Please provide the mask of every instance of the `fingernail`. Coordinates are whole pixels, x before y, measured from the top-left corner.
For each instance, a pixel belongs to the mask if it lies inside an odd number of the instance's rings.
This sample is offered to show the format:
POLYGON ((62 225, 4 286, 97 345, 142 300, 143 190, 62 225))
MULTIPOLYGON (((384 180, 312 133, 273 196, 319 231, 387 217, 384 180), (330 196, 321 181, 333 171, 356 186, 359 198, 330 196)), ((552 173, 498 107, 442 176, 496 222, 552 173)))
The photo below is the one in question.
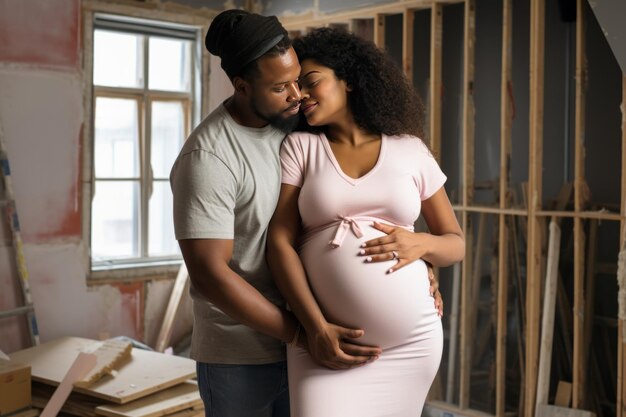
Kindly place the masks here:
POLYGON ((367 262, 371 262, 372 261, 372 257, 368 256, 365 261, 367 262))
POLYGON ((393 268, 391 268, 386 272, 390 274, 394 271, 393 268))
POLYGON ((362 249, 359 251, 359 255, 365 255, 365 251, 366 250, 362 249))
POLYGON ((366 243, 362 243, 360 246, 360 247, 365 248, 366 247, 366 243))

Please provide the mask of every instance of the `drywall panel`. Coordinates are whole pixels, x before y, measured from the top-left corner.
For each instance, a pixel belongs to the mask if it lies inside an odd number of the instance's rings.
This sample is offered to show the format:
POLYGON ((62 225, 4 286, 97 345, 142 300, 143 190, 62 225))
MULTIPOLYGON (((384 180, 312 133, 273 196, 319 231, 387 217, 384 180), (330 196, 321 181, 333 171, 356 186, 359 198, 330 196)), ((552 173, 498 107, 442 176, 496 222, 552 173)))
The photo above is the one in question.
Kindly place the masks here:
POLYGON ((620 109, 622 99, 621 94, 622 72, 603 31, 590 9, 586 6, 586 48, 587 76, 585 126, 584 144, 585 148, 585 174, 591 194, 591 203, 599 205, 593 209, 599 209, 609 203, 611 211, 619 211, 621 197, 619 172, 621 167, 621 123, 622 117, 620 109))
POLYGON ((80 5, 79 0, 30 0, 26 1, 6 0, 0 0, 0 61, 14 62, 56 67, 65 67, 75 69, 79 67, 79 51, 80 5))
POLYGON ((621 67, 622 72, 626 73, 626 26, 623 24, 626 17, 626 2, 622 0, 589 0, 589 4, 598 20, 602 30, 612 51, 621 67))
MULTIPOLYGON (((42 341, 46 341, 59 337, 69 335, 98 339, 102 336, 117 336, 122 335, 141 340, 143 299, 142 283, 122 284, 116 287, 109 285, 86 287, 86 275, 88 266, 86 246, 74 244, 56 244, 54 245, 25 245, 25 257, 30 276, 31 289, 42 341)), ((15 333, 10 332, 0 327, 0 341, 10 337, 15 337, 15 333)))
POLYGON ((0 119, 3 129, 12 171, 13 184, 23 237, 26 242, 41 241, 53 238, 78 237, 81 231, 80 202, 78 192, 79 176, 80 136, 83 111, 80 77, 67 73, 40 71, 0 69, 0 119))
POLYGON ((42 342, 66 335, 73 335, 97 339, 102 335, 113 336, 122 335, 140 339, 141 311, 141 290, 134 284, 129 284, 120 288, 107 285, 101 286, 87 287, 85 279, 88 267, 86 247, 79 245, 67 244, 65 245, 34 245, 26 246, 26 258, 30 271, 33 296, 39 322, 42 342))

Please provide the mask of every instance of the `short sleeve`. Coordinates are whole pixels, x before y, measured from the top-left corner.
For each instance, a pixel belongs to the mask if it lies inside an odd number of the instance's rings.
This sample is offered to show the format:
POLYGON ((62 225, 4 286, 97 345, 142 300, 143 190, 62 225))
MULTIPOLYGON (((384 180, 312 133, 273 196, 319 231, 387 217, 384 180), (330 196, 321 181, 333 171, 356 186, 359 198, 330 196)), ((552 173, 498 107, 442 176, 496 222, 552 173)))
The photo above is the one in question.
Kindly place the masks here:
POLYGON ((304 178, 304 158, 301 141, 299 140, 297 135, 287 135, 282 144, 280 152, 281 170, 281 183, 286 184, 293 185, 298 187, 302 186, 304 178))
POLYGON ((420 193, 420 198, 422 201, 428 199, 442 187, 447 179, 446 175, 442 171, 437 162, 428 148, 421 139, 418 139, 418 149, 417 153, 418 159, 416 180, 420 193))
POLYGON ((181 155, 172 169, 170 177, 170 182, 173 194, 173 211, 175 234, 176 240, 187 239, 234 239, 234 214, 237 192, 237 182, 231 170, 217 157, 212 153, 202 150, 195 150, 186 154, 181 155))

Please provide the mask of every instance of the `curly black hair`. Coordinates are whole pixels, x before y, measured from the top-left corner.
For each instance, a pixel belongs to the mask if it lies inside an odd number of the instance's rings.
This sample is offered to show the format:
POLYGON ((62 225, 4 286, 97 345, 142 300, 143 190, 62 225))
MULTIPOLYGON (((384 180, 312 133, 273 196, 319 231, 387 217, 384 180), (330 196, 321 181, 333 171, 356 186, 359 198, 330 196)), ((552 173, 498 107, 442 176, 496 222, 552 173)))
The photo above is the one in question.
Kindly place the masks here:
MULTIPOLYGON (((345 81, 352 90, 348 94, 348 104, 358 126, 369 133, 391 135, 410 134, 422 138, 424 113, 421 101, 401 69, 389 55, 374 44, 340 28, 320 28, 312 31, 303 37, 297 38, 293 41, 293 46, 301 62, 310 59, 333 70, 337 78, 345 81)), ((303 123, 298 127, 307 130, 317 130, 303 123)))

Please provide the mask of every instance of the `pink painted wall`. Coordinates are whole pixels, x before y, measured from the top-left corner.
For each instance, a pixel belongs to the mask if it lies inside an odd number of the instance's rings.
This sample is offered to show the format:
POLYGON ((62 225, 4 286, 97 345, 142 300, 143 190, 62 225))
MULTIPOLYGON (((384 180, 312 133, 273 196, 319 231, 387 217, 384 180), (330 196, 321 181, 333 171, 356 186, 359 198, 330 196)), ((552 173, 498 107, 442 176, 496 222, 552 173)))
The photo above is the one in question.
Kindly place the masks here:
MULTIPOLYGON (((147 297, 144 282, 121 283, 114 285, 87 286, 88 262, 88 246, 82 241, 81 226, 81 134, 84 121, 82 75, 80 71, 80 0, 0 0, 0 120, 11 164, 14 190, 23 233, 25 258, 42 341, 68 335, 96 338, 123 335, 139 340, 144 339, 146 306, 150 305, 151 322, 158 322, 164 311, 167 300, 163 293, 156 297, 147 297)), ((0 310, 12 308, 22 303, 13 261, 14 256, 3 214, 0 221, 0 310)), ((29 346, 29 340, 23 318, 0 319, 0 350, 11 352, 29 346)))
POLYGON ((70 68, 76 69, 79 65, 79 49, 80 45, 79 28, 80 5, 79 0, 30 0, 26 1, 6 0, 0 0, 0 61, 18 62, 37 65, 70 68))

